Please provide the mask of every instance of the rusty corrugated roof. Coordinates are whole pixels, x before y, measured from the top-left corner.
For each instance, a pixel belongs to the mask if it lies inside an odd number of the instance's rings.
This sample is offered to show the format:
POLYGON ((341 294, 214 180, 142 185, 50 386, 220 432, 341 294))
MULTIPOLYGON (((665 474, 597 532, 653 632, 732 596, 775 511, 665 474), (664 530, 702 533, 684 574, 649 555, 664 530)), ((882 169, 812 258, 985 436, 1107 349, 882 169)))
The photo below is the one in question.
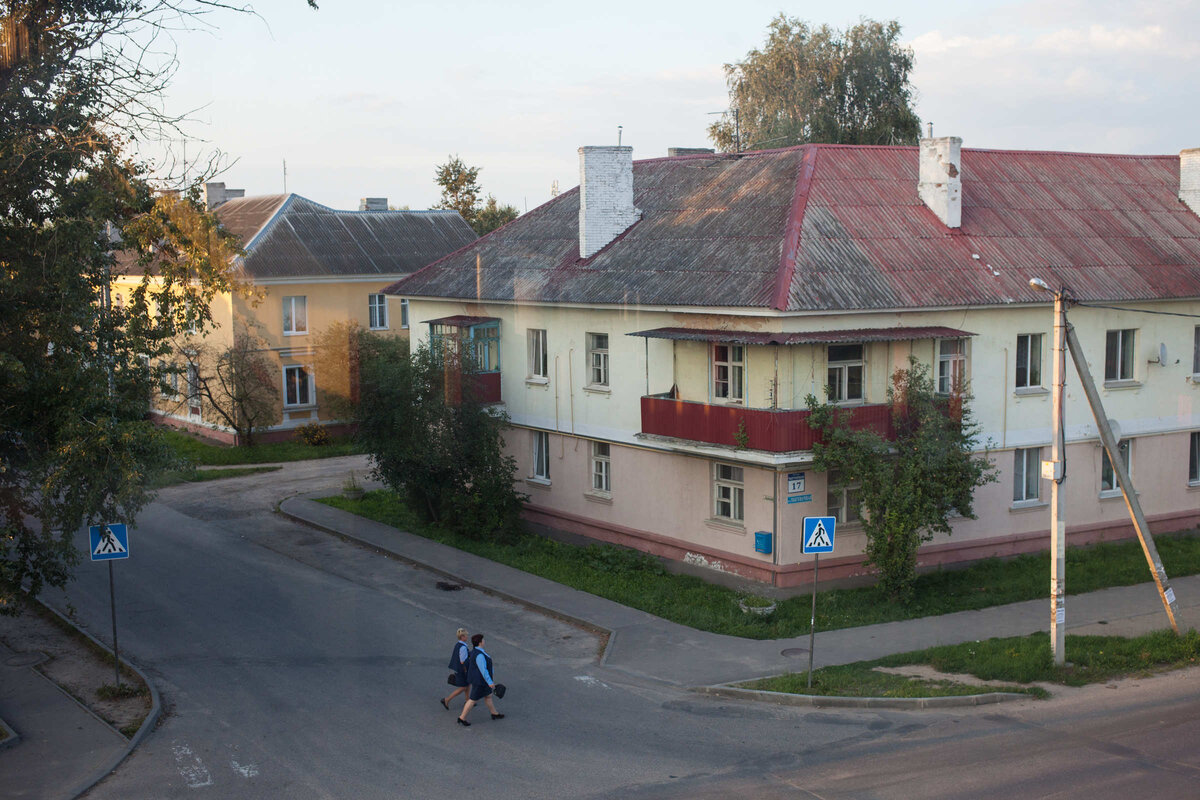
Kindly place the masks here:
POLYGON ((1179 157, 1107 155, 963 149, 961 157, 963 200, 961 229, 948 230, 917 196, 918 150, 914 147, 808 145, 782 150, 656 159, 634 163, 634 202, 643 218, 592 258, 578 259, 578 188, 563 195, 387 289, 394 294, 501 301, 766 308, 788 311, 839 311, 987 305, 1046 300, 1027 284, 1033 276, 1068 288, 1082 300, 1129 300, 1200 297, 1200 219, 1177 199, 1179 157))
POLYGON ((456 211, 338 211, 294 194, 232 199, 218 207, 215 213, 223 225, 241 238, 247 253, 243 268, 251 278, 286 278, 293 277, 395 275, 413 272, 474 241, 477 236, 456 211))
POLYGON ((896 326, 888 328, 871 328, 794 332, 733 331, 727 330, 668 327, 642 331, 626 334, 631 336, 675 340, 712 342, 754 345, 779 345, 878 342, 970 337, 978 334, 943 326, 896 326))

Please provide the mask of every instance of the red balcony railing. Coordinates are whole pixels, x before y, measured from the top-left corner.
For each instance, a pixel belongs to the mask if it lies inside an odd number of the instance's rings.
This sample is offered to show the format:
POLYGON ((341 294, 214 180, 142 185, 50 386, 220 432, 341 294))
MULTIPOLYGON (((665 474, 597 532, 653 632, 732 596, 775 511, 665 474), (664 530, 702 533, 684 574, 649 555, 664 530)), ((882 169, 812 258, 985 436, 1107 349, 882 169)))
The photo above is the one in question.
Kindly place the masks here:
MULTIPOLYGON (((773 452, 803 451, 812 449, 815 435, 807 420, 810 413, 806 410, 778 410, 698 403, 657 396, 642 396, 641 401, 642 433, 693 441, 773 452), (745 432, 744 442, 739 442, 740 430, 745 432)), ((870 429, 889 439, 894 437, 891 414, 887 404, 849 407, 851 427, 856 430, 870 429)))

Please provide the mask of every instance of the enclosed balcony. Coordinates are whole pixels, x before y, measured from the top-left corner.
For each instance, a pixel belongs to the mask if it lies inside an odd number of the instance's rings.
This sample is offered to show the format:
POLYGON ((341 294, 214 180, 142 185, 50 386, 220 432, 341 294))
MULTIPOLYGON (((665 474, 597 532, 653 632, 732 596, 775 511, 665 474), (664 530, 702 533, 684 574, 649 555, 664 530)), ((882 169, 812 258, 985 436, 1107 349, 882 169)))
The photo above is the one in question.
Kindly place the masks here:
POLYGON ((458 315, 429 321, 431 347, 447 368, 447 393, 456 403, 461 401, 463 383, 470 386, 473 399, 484 404, 501 404, 500 333, 500 320, 496 318, 458 315))

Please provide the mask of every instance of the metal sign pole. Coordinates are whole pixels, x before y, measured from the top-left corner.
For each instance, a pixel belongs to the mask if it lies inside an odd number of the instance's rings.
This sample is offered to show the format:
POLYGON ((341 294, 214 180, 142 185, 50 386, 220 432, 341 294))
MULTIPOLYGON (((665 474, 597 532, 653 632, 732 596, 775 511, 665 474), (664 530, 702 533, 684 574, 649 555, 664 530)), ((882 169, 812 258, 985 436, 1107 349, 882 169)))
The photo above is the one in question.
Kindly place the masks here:
POLYGON ((110 583, 110 605, 112 622, 115 678, 115 684, 118 690, 120 689, 119 653, 117 635, 117 627, 115 605, 115 594, 113 564, 111 560, 108 563, 110 583))
POLYGON ((812 688, 812 681, 815 639, 815 616, 817 585, 817 579, 819 567, 819 553, 814 555, 814 574, 812 592, 812 610, 810 624, 810 637, 809 660, 807 684, 808 688, 812 688))

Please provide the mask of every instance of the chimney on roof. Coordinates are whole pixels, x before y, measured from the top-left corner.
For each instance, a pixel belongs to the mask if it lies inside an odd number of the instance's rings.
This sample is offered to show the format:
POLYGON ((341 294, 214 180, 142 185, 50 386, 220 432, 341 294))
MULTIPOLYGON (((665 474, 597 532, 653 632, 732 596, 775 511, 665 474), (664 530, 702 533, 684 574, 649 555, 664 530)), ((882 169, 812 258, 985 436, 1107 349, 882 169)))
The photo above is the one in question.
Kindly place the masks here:
POLYGON ((926 137, 919 141, 919 179, 918 192, 921 199, 948 228, 959 228, 961 224, 961 165, 960 154, 962 142, 961 137, 926 137))
POLYGON ((633 170, 632 147, 626 146, 580 146, 579 251, 581 258, 588 258, 603 248, 637 221, 642 213, 633 206, 633 170))
POLYGON ((366 197, 360 199, 359 211, 388 211, 388 199, 385 197, 366 197))
POLYGON ((711 148, 677 147, 669 147, 667 153, 668 157, 673 157, 691 155, 715 154, 715 150, 711 148))
POLYGON ((1200 215, 1200 148, 1180 150, 1180 165, 1179 198, 1195 213, 1200 215))
POLYGON ((210 182, 204 184, 204 197, 207 210, 212 210, 231 199, 244 197, 245 193, 245 189, 226 189, 225 182, 210 182))

